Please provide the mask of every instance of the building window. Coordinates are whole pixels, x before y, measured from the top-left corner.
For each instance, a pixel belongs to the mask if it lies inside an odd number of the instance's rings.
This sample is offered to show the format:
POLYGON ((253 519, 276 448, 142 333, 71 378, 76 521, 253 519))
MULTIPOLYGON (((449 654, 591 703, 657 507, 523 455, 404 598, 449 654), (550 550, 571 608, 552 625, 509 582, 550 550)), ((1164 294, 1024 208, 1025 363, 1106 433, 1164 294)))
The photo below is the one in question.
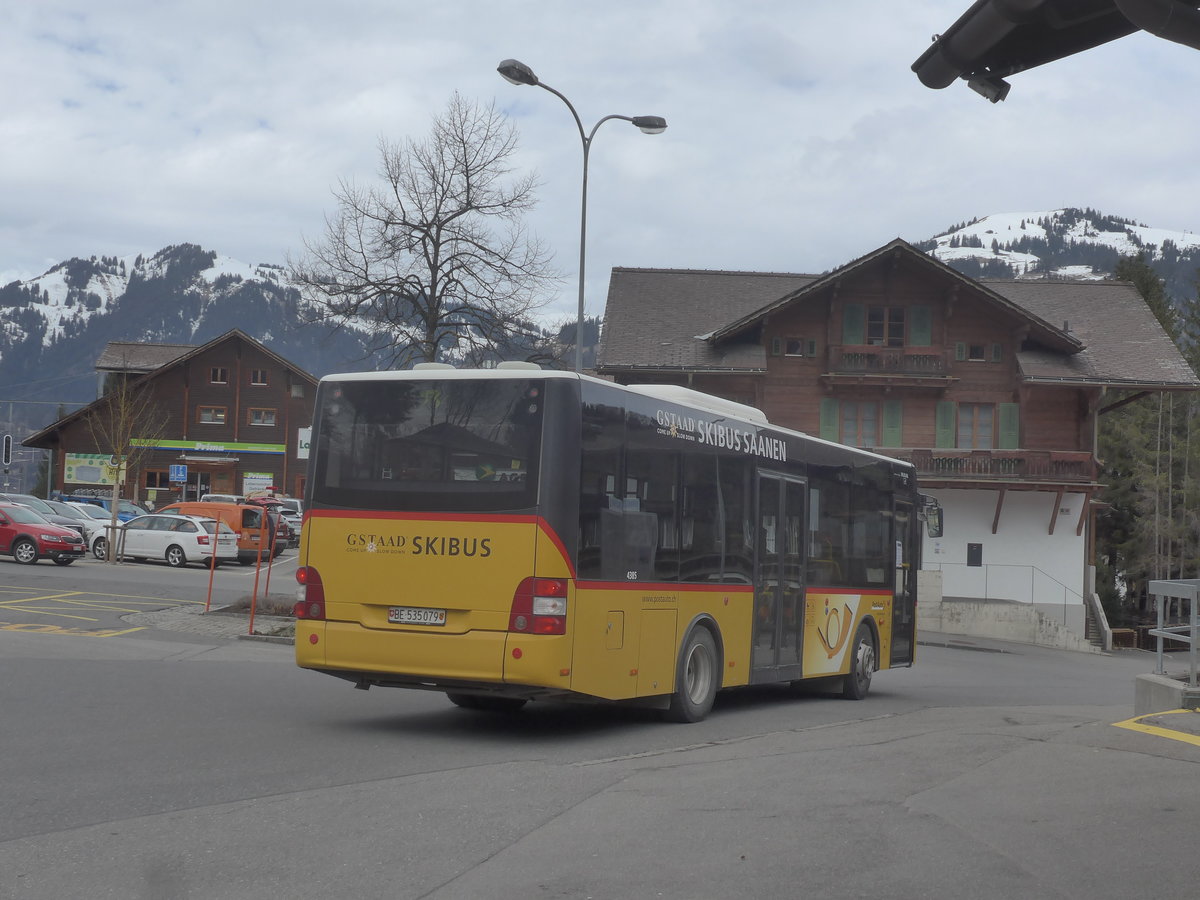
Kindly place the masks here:
POLYGON ((968 347, 968 361, 985 361, 985 346, 982 344, 970 344, 968 347))
POLYGON ((148 489, 170 489, 173 487, 169 479, 169 472, 165 470, 147 470, 145 473, 145 487, 148 489))
POLYGON ((276 423, 276 409, 253 408, 248 409, 248 424, 255 425, 274 426, 276 423))
POLYGON ((226 424, 227 407, 206 406, 200 406, 198 409, 197 421, 202 424, 226 424))
POLYGON ((267 386, 269 383, 267 370, 255 368, 250 370, 250 384, 256 386, 267 386))
POLYGON ((867 344, 872 346, 903 347, 905 342, 905 307, 869 307, 867 311, 867 344))
POLYGON ((843 401, 840 406, 841 430, 841 443, 857 447, 879 447, 878 434, 878 406, 875 402, 843 401))
POLYGON ((303 399, 305 395, 304 385, 300 383, 293 383, 290 388, 290 394, 293 399, 303 399))
POLYGON ((815 346, 816 342, 812 340, 808 340, 798 337, 789 337, 785 339, 784 348, 784 355, 796 357, 815 356, 816 348, 815 346))
POLYGON ((210 383, 217 384, 224 384, 228 383, 228 369, 225 367, 210 367, 210 383))
POLYGON ((958 408, 957 447, 963 449, 993 449, 995 406, 991 404, 959 403, 958 408))

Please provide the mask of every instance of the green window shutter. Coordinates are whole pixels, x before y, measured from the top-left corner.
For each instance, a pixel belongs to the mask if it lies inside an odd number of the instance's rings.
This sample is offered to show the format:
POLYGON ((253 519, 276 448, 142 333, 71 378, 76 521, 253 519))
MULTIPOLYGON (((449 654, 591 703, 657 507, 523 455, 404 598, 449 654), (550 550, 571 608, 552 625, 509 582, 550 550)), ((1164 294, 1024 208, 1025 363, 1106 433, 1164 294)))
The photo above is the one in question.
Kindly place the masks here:
POLYGON ((778 356, 782 355, 782 337, 773 337, 771 340, 771 356, 778 356))
POLYGON ((967 348, 965 343, 961 342, 957 342, 955 345, 955 357, 956 361, 965 361, 967 358, 967 348))
POLYGON ((862 345, 864 341, 864 307, 860 304, 846 304, 843 308, 843 345, 862 345))
POLYGON ((822 397, 820 405, 820 438, 831 441, 837 441, 839 422, 839 402, 835 399, 822 397))
POLYGON ((883 401, 882 407, 882 442, 880 446, 887 447, 903 447, 902 410, 902 401, 893 399, 883 401))
POLYGON ((917 347, 928 347, 932 345, 932 315, 931 308, 927 306, 913 306, 910 311, 909 345, 917 347))
POLYGON ((997 363, 1002 362, 1003 358, 1003 345, 999 343, 992 343, 992 362, 997 363))
POLYGON ((956 444, 956 404, 952 401, 938 401, 936 411, 935 446, 942 449, 954 448, 956 444))
POLYGON ((1019 404, 1015 403, 1000 403, 999 408, 999 424, 998 449, 1018 449, 1020 445, 1020 437, 1019 404))

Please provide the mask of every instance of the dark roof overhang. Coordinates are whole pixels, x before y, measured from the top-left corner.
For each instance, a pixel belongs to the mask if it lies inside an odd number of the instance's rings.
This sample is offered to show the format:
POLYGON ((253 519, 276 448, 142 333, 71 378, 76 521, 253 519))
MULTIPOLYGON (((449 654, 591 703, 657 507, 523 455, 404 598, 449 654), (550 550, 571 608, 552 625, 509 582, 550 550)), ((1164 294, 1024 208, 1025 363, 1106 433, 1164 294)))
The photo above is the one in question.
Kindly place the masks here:
POLYGON ((1009 88, 1003 78, 1097 46, 1141 30, 1200 50, 1200 13, 1194 0, 977 0, 927 48, 911 67, 923 84, 932 88, 945 88, 960 78, 993 102, 1003 99, 1009 88))

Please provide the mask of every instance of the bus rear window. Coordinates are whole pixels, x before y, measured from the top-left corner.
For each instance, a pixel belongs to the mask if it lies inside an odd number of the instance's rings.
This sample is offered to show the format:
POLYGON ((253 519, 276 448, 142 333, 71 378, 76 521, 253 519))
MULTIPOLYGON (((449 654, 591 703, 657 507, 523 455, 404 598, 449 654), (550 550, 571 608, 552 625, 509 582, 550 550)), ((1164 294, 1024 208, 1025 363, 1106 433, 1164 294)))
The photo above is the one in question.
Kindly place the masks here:
POLYGON ((314 436, 313 502, 319 506, 375 510, 488 511, 525 509, 536 505, 537 468, 542 416, 543 382, 511 379, 447 380, 432 381, 361 381, 323 382, 318 396, 314 436))

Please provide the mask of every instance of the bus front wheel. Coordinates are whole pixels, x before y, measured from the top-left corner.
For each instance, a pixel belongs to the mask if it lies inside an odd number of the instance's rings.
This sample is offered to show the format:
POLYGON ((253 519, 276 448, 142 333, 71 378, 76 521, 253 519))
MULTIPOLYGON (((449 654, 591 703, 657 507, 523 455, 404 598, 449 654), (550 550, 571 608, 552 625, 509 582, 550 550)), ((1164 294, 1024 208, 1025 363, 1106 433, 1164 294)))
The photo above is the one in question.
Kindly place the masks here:
POLYGON ((850 671, 844 678, 842 694, 845 699, 860 700, 865 698, 869 690, 876 663, 876 653, 872 632, 866 624, 860 624, 856 634, 850 671))
POLYGON ((466 709, 499 712, 515 712, 519 710, 526 704, 528 700, 517 698, 479 695, 450 692, 446 695, 451 702, 458 707, 466 709))
POLYGON ((703 720, 711 710, 719 684, 719 672, 718 655, 714 638, 707 628, 698 625, 692 629, 684 643, 678 662, 675 686, 666 717, 673 722, 692 723, 703 720))

